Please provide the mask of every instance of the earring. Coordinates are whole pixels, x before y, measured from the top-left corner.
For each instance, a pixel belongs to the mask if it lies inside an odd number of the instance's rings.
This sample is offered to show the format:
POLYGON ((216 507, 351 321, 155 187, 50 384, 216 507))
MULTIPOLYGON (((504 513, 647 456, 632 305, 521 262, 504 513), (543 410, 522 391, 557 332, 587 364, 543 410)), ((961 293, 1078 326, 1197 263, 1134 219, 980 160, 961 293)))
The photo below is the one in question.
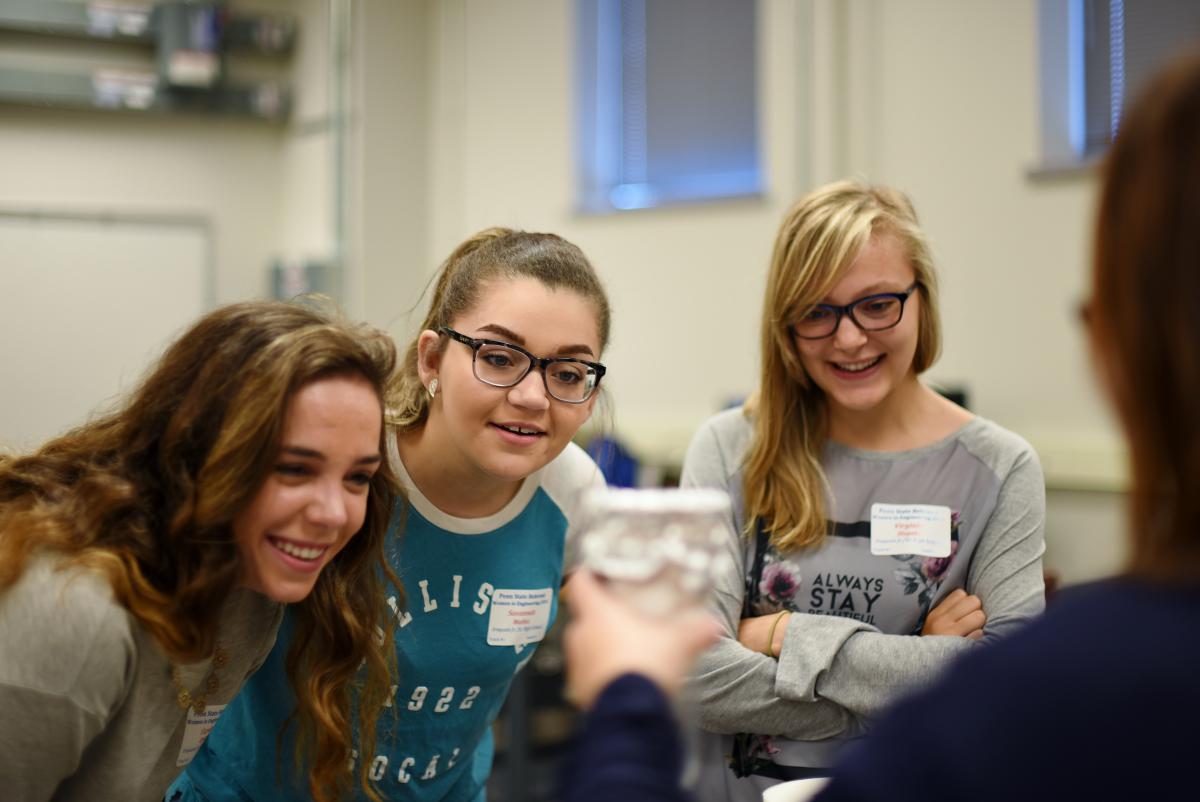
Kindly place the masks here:
POLYGON ((427 391, 431 400, 436 396, 436 394, 438 387, 438 378, 433 378, 428 386, 427 391))

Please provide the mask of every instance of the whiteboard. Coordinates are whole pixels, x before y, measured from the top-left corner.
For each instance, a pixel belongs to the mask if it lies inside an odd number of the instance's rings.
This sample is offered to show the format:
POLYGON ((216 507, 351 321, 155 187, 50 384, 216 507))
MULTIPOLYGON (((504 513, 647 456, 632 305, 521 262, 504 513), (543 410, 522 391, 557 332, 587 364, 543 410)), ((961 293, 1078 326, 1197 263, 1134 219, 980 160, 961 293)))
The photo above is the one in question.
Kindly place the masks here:
POLYGON ((211 227, 203 218, 124 217, 109 215, 61 215, 0 210, 0 448, 27 450, 105 410, 136 383, 168 343, 212 305, 211 227))

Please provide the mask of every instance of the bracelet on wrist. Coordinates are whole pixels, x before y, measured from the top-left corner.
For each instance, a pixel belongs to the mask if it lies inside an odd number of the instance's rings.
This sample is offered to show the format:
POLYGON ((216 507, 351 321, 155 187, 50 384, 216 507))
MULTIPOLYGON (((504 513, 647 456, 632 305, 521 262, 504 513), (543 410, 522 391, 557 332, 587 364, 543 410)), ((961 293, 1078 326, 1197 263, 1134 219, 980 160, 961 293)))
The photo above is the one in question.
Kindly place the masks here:
POLYGON ((789 610, 781 610, 775 617, 770 627, 767 640, 766 647, 763 653, 773 658, 778 658, 779 655, 776 653, 773 645, 775 633, 781 619, 788 614, 789 610))

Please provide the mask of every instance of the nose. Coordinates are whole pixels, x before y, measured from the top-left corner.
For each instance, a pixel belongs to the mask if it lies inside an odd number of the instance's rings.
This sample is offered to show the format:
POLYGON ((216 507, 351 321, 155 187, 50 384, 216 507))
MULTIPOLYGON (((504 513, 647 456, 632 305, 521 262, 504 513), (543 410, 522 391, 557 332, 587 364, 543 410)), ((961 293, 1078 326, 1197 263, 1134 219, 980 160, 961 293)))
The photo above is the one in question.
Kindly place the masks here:
POLYGON ((541 371, 535 367, 519 382, 509 389, 508 397, 511 403, 520 407, 536 410, 542 410, 548 408, 550 403, 541 371))
POLYGON ((844 314, 838 322, 833 338, 837 346, 843 349, 852 349, 860 347, 867 341, 867 334, 851 319, 849 314, 844 314))
POLYGON ((315 494, 305 509, 307 519, 314 526, 326 530, 340 531, 344 528, 349 520, 349 508, 341 482, 322 482, 315 490, 315 494))

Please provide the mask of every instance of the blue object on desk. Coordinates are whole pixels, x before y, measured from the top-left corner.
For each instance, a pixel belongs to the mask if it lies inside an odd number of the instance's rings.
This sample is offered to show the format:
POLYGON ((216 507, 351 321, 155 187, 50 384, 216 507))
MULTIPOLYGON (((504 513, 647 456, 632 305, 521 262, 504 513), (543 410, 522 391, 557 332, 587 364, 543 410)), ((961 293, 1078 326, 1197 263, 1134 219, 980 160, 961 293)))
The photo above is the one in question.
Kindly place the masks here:
POLYGON ((636 487, 639 468, 639 463, 629 450, 613 438, 600 436, 591 440, 585 449, 599 467, 610 487, 636 487))

